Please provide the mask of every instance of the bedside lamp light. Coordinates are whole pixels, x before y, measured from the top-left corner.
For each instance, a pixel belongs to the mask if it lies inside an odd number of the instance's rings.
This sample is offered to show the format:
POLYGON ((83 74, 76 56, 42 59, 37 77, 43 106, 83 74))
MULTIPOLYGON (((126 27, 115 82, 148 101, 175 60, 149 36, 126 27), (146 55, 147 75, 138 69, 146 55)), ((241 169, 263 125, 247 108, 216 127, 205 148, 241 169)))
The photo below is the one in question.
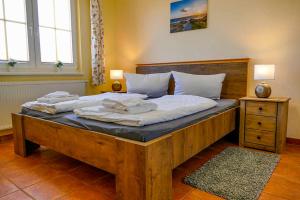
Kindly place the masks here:
POLYGON ((122 84, 118 81, 123 79, 123 70, 110 70, 110 78, 111 80, 115 80, 113 84, 112 85, 112 90, 115 91, 120 91, 122 88, 122 84))
MULTIPOLYGON (((254 68, 254 80, 274 80, 275 78, 275 65, 255 65, 254 68)), ((256 86, 255 93, 257 97, 262 98, 266 98, 270 97, 272 91, 270 85, 265 82, 262 82, 256 86)))

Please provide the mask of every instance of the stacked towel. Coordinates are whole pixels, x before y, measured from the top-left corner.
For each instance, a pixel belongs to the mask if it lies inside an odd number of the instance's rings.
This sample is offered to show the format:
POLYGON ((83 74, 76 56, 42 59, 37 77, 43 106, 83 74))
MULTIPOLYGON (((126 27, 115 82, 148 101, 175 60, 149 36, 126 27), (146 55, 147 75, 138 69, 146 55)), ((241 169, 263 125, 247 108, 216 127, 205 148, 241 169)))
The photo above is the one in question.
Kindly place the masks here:
POLYGON ((68 92, 62 91, 56 91, 58 92, 51 93, 46 95, 42 97, 37 99, 37 102, 42 103, 53 104, 67 101, 78 100, 79 98, 79 96, 77 95, 73 95, 68 92))
POLYGON ((101 112, 108 112, 124 114, 139 114, 149 112, 157 109, 157 105, 154 103, 143 100, 139 98, 130 98, 132 99, 122 100, 108 99, 104 99, 102 103, 103 107, 100 107, 99 110, 101 112))
MULTIPOLYGON (((29 102, 26 103, 22 105, 23 108, 27 108, 50 114, 54 114, 71 111, 75 109, 86 107, 98 106, 102 105, 102 101, 107 98, 111 99, 128 100, 126 99, 136 98, 145 99, 148 97, 145 95, 138 94, 116 93, 111 93, 107 92, 109 93, 97 94, 99 95, 85 96, 81 97, 77 100, 66 101, 52 104, 50 103, 41 103, 37 101, 29 102)), ((58 96, 57 94, 63 94, 60 92, 58 93, 57 93, 46 95, 47 97, 51 96, 52 97, 57 95, 58 96)))

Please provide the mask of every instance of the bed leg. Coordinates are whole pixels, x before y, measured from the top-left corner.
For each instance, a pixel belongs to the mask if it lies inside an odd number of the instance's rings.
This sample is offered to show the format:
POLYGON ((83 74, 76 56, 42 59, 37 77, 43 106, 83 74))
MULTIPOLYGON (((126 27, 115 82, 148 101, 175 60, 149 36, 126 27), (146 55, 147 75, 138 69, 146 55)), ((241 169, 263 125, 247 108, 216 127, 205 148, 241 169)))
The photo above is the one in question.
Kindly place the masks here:
POLYGON ((138 144, 131 143, 121 140, 117 142, 118 148, 118 156, 116 180, 117 200, 172 200, 172 155, 171 138, 169 137, 145 146, 138 144))
POLYGON ((14 138, 14 150, 16 154, 21 156, 24 157, 25 157, 36 149, 39 148, 39 145, 29 141, 25 139, 25 136, 23 130, 23 118, 21 115, 13 114, 12 115, 13 132, 14 138))

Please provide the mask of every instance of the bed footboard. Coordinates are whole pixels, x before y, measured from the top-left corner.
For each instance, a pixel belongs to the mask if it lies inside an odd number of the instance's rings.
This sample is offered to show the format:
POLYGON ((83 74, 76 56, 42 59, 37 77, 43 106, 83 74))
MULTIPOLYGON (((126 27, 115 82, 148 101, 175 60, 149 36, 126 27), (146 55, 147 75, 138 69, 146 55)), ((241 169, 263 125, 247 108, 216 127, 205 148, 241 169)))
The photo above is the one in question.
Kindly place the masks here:
POLYGON ((15 153, 21 156, 28 156, 38 145, 37 144, 45 146, 71 157, 104 170, 113 174, 116 172, 116 154, 117 150, 115 137, 87 130, 80 129, 37 118, 16 114, 12 114, 15 140, 15 153))
POLYGON ((172 170, 176 167, 201 151, 235 129, 236 125, 235 121, 236 117, 237 108, 233 108, 224 112, 192 125, 153 140, 144 143, 104 134, 87 130, 80 129, 33 117, 17 114, 12 114, 14 135, 15 139, 15 153, 21 156, 26 156, 41 145, 43 145, 59 152, 116 175, 116 188, 118 200, 172 200, 172 170))
POLYGON ((99 133, 96 133, 92 131, 79 129, 32 117, 16 114, 12 114, 15 140, 15 153, 21 156, 26 157, 35 149, 39 147, 37 144, 43 145, 59 152, 116 175, 116 182, 117 200, 172 200, 172 136, 168 135, 146 143, 132 141, 99 133))

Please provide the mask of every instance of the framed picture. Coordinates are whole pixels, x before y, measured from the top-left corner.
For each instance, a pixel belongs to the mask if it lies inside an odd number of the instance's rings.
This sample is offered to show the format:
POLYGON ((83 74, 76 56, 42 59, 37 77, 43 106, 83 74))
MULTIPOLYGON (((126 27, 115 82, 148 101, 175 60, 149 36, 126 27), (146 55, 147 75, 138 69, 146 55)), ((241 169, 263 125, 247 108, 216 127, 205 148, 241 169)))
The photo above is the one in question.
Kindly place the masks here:
POLYGON ((170 4, 171 12, 170 27, 170 31, 171 33, 201 29, 207 28, 208 3, 208 0, 171 0, 171 6, 170 4))

